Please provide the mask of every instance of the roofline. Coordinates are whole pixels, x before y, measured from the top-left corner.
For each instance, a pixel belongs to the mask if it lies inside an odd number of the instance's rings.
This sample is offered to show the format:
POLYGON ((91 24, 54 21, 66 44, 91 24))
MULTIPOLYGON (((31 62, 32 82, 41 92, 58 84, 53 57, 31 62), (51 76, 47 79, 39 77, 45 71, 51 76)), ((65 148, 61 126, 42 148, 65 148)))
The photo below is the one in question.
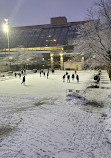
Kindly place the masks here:
POLYGON ((71 26, 77 25, 81 25, 79 24, 84 25, 86 23, 91 22, 89 21, 94 21, 92 20, 88 20, 84 21, 79 21, 73 22, 69 22, 62 24, 56 24, 54 25, 50 24, 36 25, 25 26, 11 27, 11 29, 15 30, 13 29, 17 30, 30 29, 37 29, 46 27, 55 26, 55 27, 58 26, 62 25, 61 26, 63 25, 67 26, 68 25, 69 27, 69 23, 71 26))
POLYGON ((78 24, 84 25, 84 24, 95 20, 87 20, 85 21, 80 21, 74 22, 70 22, 72 26, 73 25, 80 25, 78 24))
MULTIPOLYGON (((33 25, 31 26, 25 26, 15 27, 11 27, 11 29, 15 29, 19 30, 26 29, 34 29, 38 28, 38 29, 43 27, 44 26, 46 25, 33 25)), ((49 23, 49 25, 50 25, 50 24, 49 23)))

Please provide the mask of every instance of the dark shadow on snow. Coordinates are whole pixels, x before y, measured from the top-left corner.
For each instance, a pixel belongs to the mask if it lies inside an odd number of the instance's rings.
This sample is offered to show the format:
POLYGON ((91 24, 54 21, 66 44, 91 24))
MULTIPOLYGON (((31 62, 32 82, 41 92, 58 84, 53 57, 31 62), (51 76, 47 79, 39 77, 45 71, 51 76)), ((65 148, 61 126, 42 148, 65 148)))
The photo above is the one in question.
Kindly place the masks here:
POLYGON ((0 126, 0 137, 3 136, 9 135, 9 134, 15 129, 8 125, 6 126, 0 126))

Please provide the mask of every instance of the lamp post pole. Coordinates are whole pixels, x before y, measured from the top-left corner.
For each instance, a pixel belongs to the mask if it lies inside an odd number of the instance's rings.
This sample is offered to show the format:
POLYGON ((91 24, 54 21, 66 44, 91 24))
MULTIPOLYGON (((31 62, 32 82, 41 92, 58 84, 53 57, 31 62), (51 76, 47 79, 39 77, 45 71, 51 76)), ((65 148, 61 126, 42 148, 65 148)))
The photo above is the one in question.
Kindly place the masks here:
POLYGON ((9 23, 8 25, 8 29, 7 33, 8 45, 8 52, 10 55, 10 44, 9 31, 9 23))

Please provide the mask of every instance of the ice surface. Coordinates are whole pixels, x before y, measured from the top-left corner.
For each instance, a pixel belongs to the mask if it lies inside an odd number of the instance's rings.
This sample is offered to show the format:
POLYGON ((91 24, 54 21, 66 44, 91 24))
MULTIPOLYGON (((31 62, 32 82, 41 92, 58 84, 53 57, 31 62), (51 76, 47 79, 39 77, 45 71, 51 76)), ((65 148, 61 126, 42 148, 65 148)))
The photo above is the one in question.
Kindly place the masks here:
MULTIPOLYGON (((11 76, 5 76, 3 80, 0 80, 0 158, 110 158, 111 156, 111 98, 109 97, 111 93, 110 89, 85 89, 93 83, 92 76, 96 73, 93 71, 79 71, 78 73, 80 80, 78 84, 76 80, 67 83, 67 81, 63 82, 62 77, 65 71, 55 71, 55 74, 49 73, 49 79, 43 76, 40 77, 39 73, 33 74, 26 74, 26 81, 25 85, 21 85, 22 78, 11 76), (73 97, 67 96, 67 90, 71 88, 74 92, 78 92, 84 98, 73 97), (105 107, 94 107, 89 104, 85 105, 84 103, 87 101, 91 101, 93 100, 96 102, 103 103, 105 107), (82 93, 84 90, 84 94, 82 93)), ((99 86, 104 88, 104 77, 99 86)), ((110 80, 106 86, 111 87, 110 80)), ((101 72, 107 77, 106 71, 101 72)), ((74 72, 69 71, 70 76, 74 72)))

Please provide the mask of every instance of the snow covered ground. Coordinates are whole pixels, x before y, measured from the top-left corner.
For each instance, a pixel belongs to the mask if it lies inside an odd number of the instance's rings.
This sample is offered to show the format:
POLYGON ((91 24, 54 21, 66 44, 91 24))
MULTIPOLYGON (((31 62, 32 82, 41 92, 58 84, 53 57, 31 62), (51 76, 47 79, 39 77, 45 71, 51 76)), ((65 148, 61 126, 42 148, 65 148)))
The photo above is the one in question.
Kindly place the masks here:
MULTIPOLYGON (((87 87, 95 84, 93 80, 93 75, 98 72, 92 71, 80 71, 78 72, 80 79, 79 84, 75 79, 68 84, 67 81, 63 82, 62 77, 65 73, 65 71, 57 71, 53 74, 50 72, 48 79, 42 75, 40 78, 39 73, 32 73, 26 74, 26 84, 21 86, 22 78, 11 76, 0 77, 0 158, 110 158, 111 156, 111 84, 108 77, 106 71, 102 71, 101 80, 98 88, 87 88, 87 87), (72 94, 71 90, 76 93, 72 94), (79 95, 80 97, 76 97, 79 95)), ((73 71, 69 71, 70 76, 73 71)))

